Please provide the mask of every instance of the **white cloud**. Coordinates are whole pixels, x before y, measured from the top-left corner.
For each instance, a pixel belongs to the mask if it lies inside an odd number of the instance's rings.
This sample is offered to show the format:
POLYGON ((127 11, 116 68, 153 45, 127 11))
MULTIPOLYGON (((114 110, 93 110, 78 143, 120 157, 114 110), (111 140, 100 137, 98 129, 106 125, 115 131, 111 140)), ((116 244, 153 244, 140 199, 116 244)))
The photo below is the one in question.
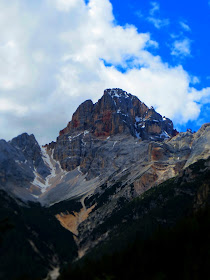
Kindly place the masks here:
POLYGON ((179 23, 180 25, 184 30, 189 32, 190 31, 192 30, 190 28, 185 22, 181 21, 179 23))
POLYGON ((182 40, 176 40, 173 44, 171 54, 175 56, 189 56, 191 53, 191 41, 187 38, 186 38, 182 40))
POLYGON ((168 26, 170 23, 169 19, 167 19, 161 18, 157 16, 157 12, 159 15, 160 8, 159 3, 155 2, 150 2, 150 5, 153 7, 149 10, 149 14, 150 16, 146 18, 147 21, 151 23, 155 26, 155 28, 159 29, 165 26, 168 26))
POLYGON ((163 19, 152 17, 148 17, 147 20, 151 23, 158 29, 159 29, 165 26, 168 26, 170 23, 169 19, 163 19))
POLYGON ((15 103, 14 103, 8 99, 2 98, 0 98, 0 112, 13 112, 13 113, 18 115, 21 116, 25 115, 25 114, 28 110, 28 108, 24 106, 19 105, 15 103))
POLYGON ((4 90, 8 90, 13 89, 24 86, 26 80, 29 79, 28 74, 28 63, 27 58, 24 57, 24 53, 22 52, 21 47, 18 43, 13 40, 9 40, 0 45, 0 59, 1 63, 0 70, 0 89, 4 90))
POLYGON ((64 12, 69 12, 70 10, 75 8, 78 7, 80 8, 82 4, 83 6, 83 1, 81 0, 49 0, 49 3, 53 1, 54 1, 54 5, 55 4, 57 9, 64 12))
MULTIPOLYGON (((112 11, 112 4, 107 0, 90 0, 87 5, 83 0, 74 1, 70 0, 37 0, 36 2, 24 0, 0 1, 0 36, 0 119, 1 137, 8 139, 22 132, 34 133, 41 143, 47 142, 55 139, 59 130, 63 128, 71 118, 72 114, 80 103, 87 99, 92 98, 95 102, 102 96, 104 88, 119 87, 136 95, 149 106, 153 105, 160 113, 173 119, 176 124, 184 123, 197 118, 199 114, 201 105, 209 101, 210 92, 208 88, 199 91, 189 86, 193 78, 180 66, 174 67, 162 62, 161 57, 155 56, 148 51, 148 46, 158 47, 158 42, 151 41, 149 33, 139 33, 134 25, 121 26, 116 24, 112 11), (119 66, 128 70, 123 73, 117 70, 119 66)), ((183 44, 174 44, 173 51, 182 54, 188 54, 187 43, 183 44)), ((153 14, 158 11, 157 6, 153 5, 153 14)))
POLYGON ((159 3, 156 2, 152 2, 150 3, 152 7, 149 12, 152 17, 156 12, 160 10, 160 8, 159 3))

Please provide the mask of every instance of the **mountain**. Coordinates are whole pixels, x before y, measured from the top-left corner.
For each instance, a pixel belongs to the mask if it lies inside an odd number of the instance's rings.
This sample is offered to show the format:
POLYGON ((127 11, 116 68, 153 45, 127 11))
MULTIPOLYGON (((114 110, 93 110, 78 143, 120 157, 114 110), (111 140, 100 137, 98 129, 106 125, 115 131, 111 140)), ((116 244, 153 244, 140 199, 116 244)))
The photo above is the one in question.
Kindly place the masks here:
POLYGON ((210 260, 209 252, 210 246, 210 234, 209 236, 210 225, 210 158, 207 160, 201 160, 191 165, 181 172, 177 177, 167 180, 163 183, 147 191, 135 199, 127 203, 121 201, 120 209, 115 210, 103 223, 98 223, 97 227, 92 231, 86 226, 86 235, 83 242, 88 242, 94 244, 92 249, 80 260, 64 269, 58 280, 77 279, 84 280, 101 279, 132 279, 141 278, 145 280, 158 279, 193 279, 197 280, 202 279, 209 279, 210 275, 208 264, 210 260), (98 246, 95 246, 94 242, 99 236, 105 238, 105 242, 100 242, 98 246))
POLYGON ((130 172, 134 181, 139 175, 139 169, 144 173, 144 178, 149 175, 150 179, 142 190, 142 184, 135 188, 137 195, 146 189, 170 177, 175 176, 184 165, 188 165, 204 154, 208 154, 209 148, 205 143, 198 143, 197 139, 201 138, 208 143, 208 137, 209 126, 204 126, 197 135, 190 132, 179 134, 173 127, 172 121, 156 112, 153 108, 149 108, 136 97, 120 89, 109 89, 104 91, 102 98, 95 104, 88 100, 81 104, 73 115, 66 128, 61 130, 56 142, 40 147, 33 135, 22 134, 8 142, 1 140, 0 145, 0 164, 1 168, 0 179, 0 186, 24 200, 40 201, 43 205, 49 205, 65 199, 82 196, 97 189, 105 183, 130 172), (161 167, 157 167, 153 162, 164 162, 161 167))
MULTIPOLYGON (((158 226, 168 227, 175 226, 178 221, 200 209, 209 205, 209 180, 210 132, 210 123, 203 125, 195 134, 190 130, 179 134, 174 128, 172 121, 156 112, 153 107, 149 108, 136 97, 120 89, 107 89, 95 105, 91 100, 87 100, 78 107, 67 127, 60 131, 59 135, 55 141, 40 147, 34 136, 24 133, 8 142, 0 139, 0 181, 1 197, 0 220, 4 228, 8 229, 2 236, 2 256, 7 256, 7 261, 2 262, 3 279, 16 279, 7 270, 15 260, 17 267, 23 267, 16 274, 20 275, 24 270, 23 266, 28 254, 37 258, 36 266, 31 259, 26 260, 30 267, 40 272, 33 274, 34 279, 43 276, 52 269, 60 267, 76 258, 80 259, 85 255, 93 254, 97 256, 102 255, 107 250, 114 253, 123 241, 126 245, 138 234, 140 238, 146 238, 156 230, 158 226), (19 246, 16 251, 23 247, 23 257, 18 260, 18 254, 12 259, 12 243, 16 233, 19 246), (7 255, 6 247, 10 248, 7 255)), ((28 268, 26 275, 33 279, 28 268)))
POLYGON ((31 193, 37 194, 41 194, 40 188, 37 188, 35 184, 36 180, 36 174, 40 174, 38 175, 45 179, 50 173, 50 168, 44 163, 43 158, 40 147, 34 136, 23 133, 23 134, 15 138, 8 142, 4 140, 0 140, 0 184, 1 188, 5 189, 10 192, 21 198, 32 199, 31 193))

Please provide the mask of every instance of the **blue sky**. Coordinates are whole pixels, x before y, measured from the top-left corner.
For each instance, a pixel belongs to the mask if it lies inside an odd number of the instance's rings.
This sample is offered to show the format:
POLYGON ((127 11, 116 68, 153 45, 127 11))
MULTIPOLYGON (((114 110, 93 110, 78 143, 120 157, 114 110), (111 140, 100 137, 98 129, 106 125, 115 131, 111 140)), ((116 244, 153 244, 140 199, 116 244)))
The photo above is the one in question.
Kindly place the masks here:
POLYGON ((34 1, 22 0, 0 0, 0 137, 8 140, 23 132, 34 133, 39 142, 43 144, 55 140, 60 129, 64 128, 79 104, 87 99, 91 99, 95 102, 101 97, 105 88, 119 87, 135 95, 148 106, 154 106, 158 112, 172 119, 176 128, 180 131, 184 131, 188 128, 196 130, 204 123, 210 121, 210 73, 209 69, 210 61, 209 49, 210 41, 209 29, 210 23, 210 3, 206 0, 198 2, 185 0, 169 1, 161 1, 88 0, 38 0, 34 1))
MULTIPOLYGON (((125 25, 128 23, 132 23, 138 28, 139 32, 150 32, 152 39, 158 42, 159 46, 157 49, 151 49, 151 52, 155 54, 160 55, 163 61, 173 66, 181 64, 185 70, 193 76, 197 77, 199 81, 193 85, 196 89, 200 89, 210 86, 210 56, 209 52, 210 40, 210 34, 209 30, 210 24, 210 2, 206 1, 193 1, 185 0, 167 1, 163 0, 155 1, 140 1, 136 0, 130 1, 120 0, 111 0, 113 7, 113 13, 118 24, 125 25), (173 45, 175 41, 183 42, 184 41, 189 43, 185 46, 189 48, 189 53, 178 51, 177 55, 173 55, 172 52, 173 45)), ((189 127, 197 131, 202 124, 210 121, 210 104, 205 104, 202 108, 199 118, 194 121, 189 121, 182 125, 178 124, 176 125, 181 131, 185 131, 189 127)))
POLYGON ((199 76, 204 86, 209 85, 208 77, 209 73, 210 55, 208 55, 210 42, 209 26, 210 22, 210 7, 207 1, 199 1, 201 2, 184 0, 170 1, 122 1, 112 0, 114 16, 117 21, 120 25, 124 25, 127 23, 132 23, 138 28, 139 32, 150 32, 153 40, 157 41, 159 43, 159 47, 157 51, 165 62, 169 62, 171 65, 175 65, 181 62, 185 69, 199 76), (171 45, 176 40, 182 40, 186 38, 190 41, 190 49, 191 51, 189 56, 178 58, 171 55, 171 45), (162 22, 159 28, 155 27, 154 23, 148 19, 153 17, 157 20, 159 18, 162 22), (149 15, 153 9, 153 16, 149 15))

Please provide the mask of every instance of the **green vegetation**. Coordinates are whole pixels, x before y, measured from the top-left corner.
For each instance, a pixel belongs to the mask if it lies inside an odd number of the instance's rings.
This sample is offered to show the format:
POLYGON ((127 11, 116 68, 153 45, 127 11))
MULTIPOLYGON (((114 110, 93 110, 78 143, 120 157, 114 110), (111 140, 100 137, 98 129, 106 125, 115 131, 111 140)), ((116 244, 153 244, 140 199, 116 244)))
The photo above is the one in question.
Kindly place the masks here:
POLYGON ((209 201, 209 194, 203 198, 203 202, 197 206, 197 195, 204 187, 209 186, 210 178, 210 171, 205 167, 206 161, 200 161, 184 171, 182 175, 167 181, 158 186, 151 189, 129 203, 125 203, 121 205, 121 209, 116 209, 106 221, 93 230, 91 237, 96 239, 109 230, 109 238, 90 251, 87 256, 65 270, 58 280, 71 279, 96 279, 100 280, 109 279, 137 279, 135 275, 137 274, 139 279, 149 280, 150 279, 207 279, 208 267, 208 263, 210 260, 210 216, 209 201))
POLYGON ((42 279, 46 276, 48 271, 52 266, 61 265, 73 260, 77 255, 77 249, 71 233, 60 226, 60 224, 55 217, 55 214, 59 213, 65 209, 70 212, 80 206, 78 202, 72 201, 65 201, 64 204, 60 203, 49 208, 40 207, 42 206, 37 203, 30 203, 26 205, 15 200, 9 196, 4 191, 0 191, 0 275, 0 279, 31 279, 42 279))
POLYGON ((111 279, 115 280, 130 279, 159 280, 183 280, 191 280, 210 279, 210 273, 209 269, 210 257, 210 208, 206 208, 193 215, 182 220, 172 228, 168 229, 159 228, 152 236, 144 241, 138 238, 122 251, 105 255, 97 261, 89 258, 85 258, 82 263, 67 267, 58 280, 106 280, 111 279))
MULTIPOLYGON (((132 240, 138 232, 142 239, 146 238, 154 232, 160 225, 164 227, 173 226, 179 220, 191 214, 194 208, 195 200, 197 194, 202 187, 202 186, 209 185, 210 179, 210 171, 205 169, 205 161, 199 161, 190 167, 189 169, 184 172, 182 176, 168 180, 158 186, 151 189, 132 201, 131 202, 122 204, 120 210, 116 209, 112 214, 104 223, 100 225, 92 232, 92 236, 96 238, 104 233, 111 228, 110 237, 108 244, 102 246, 107 248, 106 252, 118 250, 118 248, 123 247, 127 240, 132 240), (189 178, 191 172, 197 168, 197 173, 190 181, 189 178), (201 173, 199 170, 206 170, 201 173)), ((97 250, 97 254, 102 255, 105 249, 97 250)))
MULTIPOLYGON (((210 203, 209 187, 210 177, 210 172, 206 161, 201 160, 188 168, 180 176, 171 179, 158 186, 151 189, 139 197, 128 203, 125 198, 121 198, 111 216, 91 232, 91 239, 96 240, 109 230, 109 237, 88 253, 86 257, 75 263, 71 262, 77 257, 77 248, 71 233, 62 227, 55 217, 57 213, 77 211, 81 209, 81 203, 75 200, 64 201, 47 208, 43 207, 37 203, 24 204, 20 201, 13 199, 5 191, 0 190, 0 279, 15 280, 33 280, 44 279, 52 266, 60 266, 63 271, 59 279, 93 280, 136 279, 153 280, 176 279, 191 280, 210 279, 207 274, 210 261, 210 211, 209 207, 210 203)), ((119 181, 109 189, 105 184, 103 194, 90 198, 86 202, 90 204, 97 200, 98 207, 106 204, 110 196, 116 192, 118 188, 122 187, 119 181)))
POLYGON ((116 193, 117 189, 122 189, 123 187, 121 182, 117 182, 111 186, 108 187, 106 182, 104 185, 103 183, 102 187, 101 187, 104 192, 103 193, 99 195, 98 193, 90 197, 85 199, 85 205, 89 207, 96 203, 97 203, 96 208, 95 206, 94 211, 96 210, 108 202, 109 202, 109 198, 116 193))

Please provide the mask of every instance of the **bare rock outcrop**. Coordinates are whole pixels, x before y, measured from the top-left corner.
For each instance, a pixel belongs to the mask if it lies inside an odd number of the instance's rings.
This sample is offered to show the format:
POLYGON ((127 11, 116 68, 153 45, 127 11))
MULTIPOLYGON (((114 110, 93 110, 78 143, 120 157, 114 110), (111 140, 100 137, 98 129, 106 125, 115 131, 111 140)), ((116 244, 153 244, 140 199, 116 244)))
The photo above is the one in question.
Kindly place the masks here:
POLYGON ((96 156, 98 149, 103 141, 114 135, 130 135, 135 138, 143 140, 152 140, 163 141, 164 139, 172 137, 176 133, 173 128, 173 124, 171 120, 160 115, 151 107, 150 109, 136 97, 120 89, 106 89, 102 98, 96 103, 94 105, 90 99, 81 104, 73 115, 72 120, 68 123, 67 127, 61 130, 56 142, 49 144, 48 149, 54 149, 54 158, 60 162, 63 169, 70 171, 80 166, 82 172, 85 173, 89 171, 91 164, 96 156))

